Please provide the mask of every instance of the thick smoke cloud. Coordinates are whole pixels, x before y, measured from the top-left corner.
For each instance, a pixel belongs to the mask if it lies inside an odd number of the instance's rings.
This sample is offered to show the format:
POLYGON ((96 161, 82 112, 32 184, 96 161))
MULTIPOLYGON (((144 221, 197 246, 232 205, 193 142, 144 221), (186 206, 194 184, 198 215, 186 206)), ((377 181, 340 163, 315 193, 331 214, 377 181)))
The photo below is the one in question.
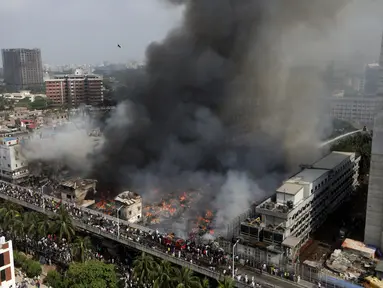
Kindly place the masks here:
POLYGON ((204 205, 218 210, 217 219, 218 225, 226 222, 234 216, 244 211, 250 202, 259 200, 271 193, 286 172, 294 170, 302 161, 310 161, 314 146, 323 134, 323 97, 326 92, 321 82, 320 69, 309 67, 293 69, 295 63, 289 56, 292 47, 305 43, 291 43, 288 36, 298 28, 305 28, 322 34, 333 24, 337 14, 348 1, 339 0, 317 1, 295 0, 272 0, 264 1, 242 0, 168 0, 172 4, 181 4, 185 6, 183 25, 176 28, 160 43, 152 43, 147 50, 147 64, 145 73, 140 74, 133 85, 130 80, 129 93, 119 96, 120 104, 115 115, 104 130, 106 141, 103 153, 102 172, 97 175, 106 182, 121 186, 127 185, 134 187, 148 199, 153 195, 149 192, 160 188, 165 193, 180 189, 201 188, 204 192, 204 205))
POLYGON ((69 168, 74 172, 83 174, 79 176, 84 176, 90 173, 94 163, 95 155, 101 148, 104 141, 102 137, 89 137, 92 131, 94 126, 90 117, 83 114, 71 118, 71 122, 61 124, 54 128, 43 128, 34 133, 31 138, 23 144, 21 152, 31 163, 41 161, 51 163, 56 163, 69 168))
MULTIPOLYGON (((314 67, 302 67, 302 62, 291 56, 297 46, 301 47, 306 44, 297 42, 297 28, 325 35, 327 29, 335 23, 336 16, 348 1, 338 0, 324 0, 318 1, 294 0, 166 0, 170 4, 184 5, 184 18, 182 24, 171 31, 162 42, 151 44, 147 49, 147 64, 145 70, 127 79, 126 93, 118 95, 119 105, 103 127, 104 136, 98 149, 94 151, 94 142, 84 130, 65 128, 48 140, 37 138, 29 143, 24 152, 29 159, 62 160, 68 166, 89 174, 89 168, 102 184, 115 187, 117 193, 126 188, 134 189, 148 201, 161 198, 170 192, 192 189, 202 191, 203 198, 186 215, 192 218, 205 209, 216 210, 216 226, 221 227, 235 216, 245 211, 251 202, 258 201, 270 195, 284 177, 297 169, 298 164, 310 161, 317 143, 325 131, 323 118, 325 89, 322 84, 320 68, 314 67), (293 68, 298 63, 301 68, 293 68)), ((178 229, 184 230, 187 225, 183 223, 178 229)))

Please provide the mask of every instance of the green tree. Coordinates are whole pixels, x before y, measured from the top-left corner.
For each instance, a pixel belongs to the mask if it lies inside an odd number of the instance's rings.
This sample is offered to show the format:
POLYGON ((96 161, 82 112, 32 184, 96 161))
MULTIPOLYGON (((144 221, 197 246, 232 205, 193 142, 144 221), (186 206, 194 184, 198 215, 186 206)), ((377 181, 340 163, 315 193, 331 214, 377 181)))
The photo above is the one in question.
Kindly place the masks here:
POLYGON ((81 262, 85 262, 87 255, 88 251, 91 250, 92 246, 92 244, 89 236, 83 237, 77 236, 71 248, 73 257, 81 262))
POLYGON ((220 280, 218 283, 218 288, 235 288, 235 283, 233 279, 229 277, 225 277, 223 281, 221 282, 220 280))
POLYGON ((35 212, 30 212, 28 213, 24 213, 22 219, 23 217, 23 226, 25 227, 24 231, 25 229, 26 234, 31 236, 34 240, 39 240, 40 236, 46 236, 39 233, 39 228, 41 224, 42 221, 44 221, 42 214, 35 212))
POLYGON ((55 270, 52 270, 48 272, 46 278, 45 276, 44 283, 45 283, 54 288, 59 288, 64 287, 63 278, 61 274, 55 270))
POLYGON ((21 217, 21 213, 22 209, 21 206, 18 205, 11 202, 5 201, 7 202, 3 202, 0 208, 0 224, 4 230, 12 231, 10 232, 15 236, 17 229, 16 230, 17 223, 21 217))
POLYGON ((63 205, 61 205, 58 212, 57 211, 57 215, 52 223, 52 229, 51 229, 54 234, 58 235, 60 241, 64 238, 68 240, 70 242, 73 238, 75 234, 75 230, 72 221, 68 212, 63 205))
POLYGON ((208 279, 206 278, 205 278, 201 280, 201 288, 208 288, 210 287, 210 283, 208 279))
POLYGON ((87 288, 117 288, 117 277, 114 265, 95 260, 91 260, 83 263, 74 263, 70 265, 68 270, 65 276, 68 282, 68 287, 87 288))
POLYGON ((143 286, 146 284, 150 283, 150 284, 155 280, 156 274, 158 270, 158 265, 154 260, 152 256, 147 254, 143 252, 134 260, 133 265, 133 276, 135 280, 138 279, 138 281, 139 285, 143 286))
POLYGON ((191 269, 183 267, 180 269, 176 268, 175 270, 174 268, 174 283, 176 283, 176 288, 199 288, 200 286, 200 281, 198 277, 194 275, 194 273, 191 269))
POLYGON ((154 283, 154 287, 157 288, 168 288, 172 286, 173 269, 171 263, 165 260, 162 260, 158 266, 157 269, 154 283))
POLYGON ((23 263, 22 268, 26 274, 29 278, 33 278, 38 276, 41 275, 42 271, 42 269, 40 263, 31 259, 28 259, 23 263))
POLYGON ((339 141, 331 147, 332 151, 355 152, 361 156, 360 167, 360 175, 364 175, 369 173, 371 154, 372 138, 372 134, 368 132, 359 133, 351 137, 344 138, 339 141))

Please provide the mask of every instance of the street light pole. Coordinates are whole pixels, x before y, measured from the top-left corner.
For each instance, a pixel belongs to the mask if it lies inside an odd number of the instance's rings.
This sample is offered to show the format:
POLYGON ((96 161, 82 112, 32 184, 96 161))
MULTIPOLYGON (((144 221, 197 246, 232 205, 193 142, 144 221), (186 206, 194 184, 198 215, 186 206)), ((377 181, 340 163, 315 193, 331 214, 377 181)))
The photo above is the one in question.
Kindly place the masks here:
POLYGON ((232 258, 233 256, 232 263, 232 278, 236 277, 235 276, 235 266, 234 268, 235 264, 235 248, 238 243, 239 243, 240 239, 238 239, 233 246, 233 250, 232 253, 233 251, 232 255, 233 254, 232 258))
POLYGON ((117 230, 118 228, 117 235, 119 239, 120 236, 120 222, 119 213, 120 209, 124 207, 125 206, 120 206, 117 210, 117 226, 118 224, 117 230))

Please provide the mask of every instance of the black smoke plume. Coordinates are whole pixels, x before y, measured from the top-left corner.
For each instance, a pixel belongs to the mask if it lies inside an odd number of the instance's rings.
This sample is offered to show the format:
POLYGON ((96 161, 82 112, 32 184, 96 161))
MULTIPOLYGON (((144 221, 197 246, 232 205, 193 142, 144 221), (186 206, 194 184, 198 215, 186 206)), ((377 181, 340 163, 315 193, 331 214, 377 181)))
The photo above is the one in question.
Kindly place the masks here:
MULTIPOLYGON (((107 121, 104 131, 106 142, 95 170, 102 182, 121 187, 125 186, 134 187, 145 197, 151 197, 151 189, 156 188, 165 193, 179 189, 198 188, 205 192, 203 204, 219 211, 217 221, 222 223, 246 209, 252 201, 256 201, 271 193, 285 172, 295 168, 297 164, 308 160, 313 148, 323 131, 321 123, 324 89, 320 80, 320 71, 309 67, 309 73, 296 72, 290 68, 295 64, 288 62, 289 51, 283 47, 294 47, 287 37, 296 27, 304 26, 320 34, 334 23, 335 17, 348 1, 336 0, 320 1, 292 0, 169 0, 168 3, 184 5, 184 19, 180 26, 172 30, 162 42, 150 44, 146 52, 146 70, 129 81, 128 91, 123 95, 119 95, 119 104, 113 116, 107 121)), ((293 43, 300 46, 305 43, 293 43)))

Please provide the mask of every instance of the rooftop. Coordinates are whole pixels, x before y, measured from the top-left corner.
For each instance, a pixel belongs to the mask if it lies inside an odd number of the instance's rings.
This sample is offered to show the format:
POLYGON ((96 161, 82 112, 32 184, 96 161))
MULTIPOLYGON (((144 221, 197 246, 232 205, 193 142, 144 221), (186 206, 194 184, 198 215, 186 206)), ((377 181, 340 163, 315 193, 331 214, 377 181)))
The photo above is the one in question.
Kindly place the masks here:
POLYGON ((136 193, 130 191, 126 191, 121 193, 115 197, 115 201, 117 201, 125 204, 126 205, 130 205, 136 203, 141 197, 136 193))
POLYGON ((318 179, 327 173, 328 173, 328 170, 320 169, 305 169, 303 170, 286 181, 286 183, 311 183, 318 179))
POLYGON ((75 189, 79 188, 83 188, 89 185, 93 185, 98 180, 88 179, 82 179, 78 178, 80 179, 69 180, 62 182, 61 185, 62 186, 69 188, 75 189))
POLYGON ((303 189, 303 186, 298 184, 286 183, 283 184, 283 185, 279 187, 276 191, 280 193, 285 193, 291 195, 296 195, 299 191, 303 189))
POLYGON ((15 137, 4 137, 3 139, 5 142, 17 140, 17 138, 15 137))
POLYGON ((313 164, 312 167, 320 169, 326 169, 330 170, 336 167, 337 166, 352 155, 355 153, 349 152, 345 152, 333 151, 332 153, 326 156, 313 164))

